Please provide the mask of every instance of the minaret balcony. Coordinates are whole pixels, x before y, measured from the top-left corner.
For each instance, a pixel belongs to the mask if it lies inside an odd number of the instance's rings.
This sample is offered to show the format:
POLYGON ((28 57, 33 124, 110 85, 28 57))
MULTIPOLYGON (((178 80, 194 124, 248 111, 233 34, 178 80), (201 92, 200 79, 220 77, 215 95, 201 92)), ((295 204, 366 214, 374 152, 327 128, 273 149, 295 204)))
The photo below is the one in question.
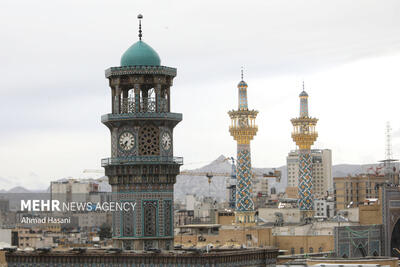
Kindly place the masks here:
POLYGON ((183 165, 183 157, 163 156, 132 156, 128 157, 124 157, 106 158, 102 159, 101 162, 102 167, 108 166, 111 165, 121 165, 150 164, 174 164, 183 165))
POLYGON ((119 113, 123 114, 136 113, 155 113, 153 112, 163 113, 168 112, 168 101, 165 99, 160 99, 157 101, 155 97, 150 97, 142 99, 139 103, 136 103, 135 99, 134 97, 131 97, 127 98, 122 98, 121 101, 121 108, 119 113))
POLYGON ((229 130, 232 136, 255 136, 258 130, 258 126, 254 125, 255 126, 231 126, 230 125, 229 130))

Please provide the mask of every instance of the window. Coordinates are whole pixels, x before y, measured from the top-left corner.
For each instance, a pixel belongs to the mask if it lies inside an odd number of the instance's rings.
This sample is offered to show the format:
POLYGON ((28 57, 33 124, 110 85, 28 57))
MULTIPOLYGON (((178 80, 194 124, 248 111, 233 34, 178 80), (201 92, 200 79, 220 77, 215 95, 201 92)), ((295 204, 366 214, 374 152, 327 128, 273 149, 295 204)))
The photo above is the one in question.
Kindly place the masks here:
POLYGON ((309 253, 313 253, 313 247, 310 247, 309 249, 309 253))
POLYGON ((292 247, 291 250, 291 254, 294 255, 295 253, 295 248, 292 247))
POLYGON ((156 215, 157 207, 157 201, 153 200, 148 200, 150 201, 144 201, 143 203, 144 217, 144 236, 155 236, 156 234, 156 223, 157 219, 156 215))
POLYGON ((302 246, 300 249, 300 254, 304 254, 304 248, 302 246))
POLYGON ((319 247, 318 252, 322 252, 323 250, 323 248, 321 247, 319 247))

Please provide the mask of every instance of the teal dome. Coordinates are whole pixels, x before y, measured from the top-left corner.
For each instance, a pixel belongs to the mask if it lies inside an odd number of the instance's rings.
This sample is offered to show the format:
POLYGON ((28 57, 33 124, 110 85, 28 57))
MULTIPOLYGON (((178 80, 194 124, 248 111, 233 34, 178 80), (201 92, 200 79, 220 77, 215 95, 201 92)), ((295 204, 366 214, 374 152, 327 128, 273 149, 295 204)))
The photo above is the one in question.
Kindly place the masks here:
POLYGON ((159 56, 158 54, 154 49, 144 42, 140 40, 127 49, 121 58, 121 66, 160 66, 161 61, 159 56))

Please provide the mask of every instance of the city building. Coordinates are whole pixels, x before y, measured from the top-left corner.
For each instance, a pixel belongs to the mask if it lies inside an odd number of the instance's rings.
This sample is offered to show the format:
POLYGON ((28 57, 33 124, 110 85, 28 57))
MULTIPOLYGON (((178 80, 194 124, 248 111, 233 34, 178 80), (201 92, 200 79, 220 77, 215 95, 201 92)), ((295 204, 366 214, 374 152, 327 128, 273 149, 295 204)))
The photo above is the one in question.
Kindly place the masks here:
POLYGON ((193 224, 194 220, 194 211, 192 210, 188 210, 184 209, 182 210, 175 210, 174 215, 174 225, 177 226, 184 225, 193 224))
POLYGON ((194 210, 195 206, 199 203, 198 197, 197 199, 196 195, 188 194, 185 197, 185 209, 190 210, 194 210))
POLYGON ((255 176, 253 180, 253 186, 252 191, 253 199, 256 198, 265 197, 270 196, 268 180, 267 178, 259 176, 255 176))
MULTIPOLYGON (((316 197, 322 197, 333 191, 332 166, 332 153, 330 149, 312 149, 311 151, 313 174, 313 191, 316 197)), ((294 188, 298 189, 299 177, 299 150, 294 150, 289 153, 287 157, 287 167, 288 187, 294 188)))
POLYGON ((17 228, 12 230, 12 232, 17 233, 16 236, 17 240, 17 244, 13 244, 16 246, 21 249, 25 249, 28 248, 33 249, 37 248, 50 247, 56 246, 52 237, 45 234, 45 231, 38 229, 37 230, 30 228, 24 228, 20 227, 22 228, 17 228))
POLYGON ((208 197, 203 197, 201 202, 199 202, 195 205, 194 210, 194 222, 199 223, 215 223, 215 213, 218 209, 217 202, 214 198, 208 197))
POLYGON ((334 177, 334 196, 337 210, 364 205, 366 201, 377 201, 379 198, 379 188, 388 180, 383 176, 379 176, 371 174, 361 174, 356 176, 338 177, 334 177))
POLYGON ((98 183, 91 181, 84 181, 76 179, 67 179, 60 181, 53 181, 50 185, 50 189, 51 199, 56 199, 63 203, 70 202, 86 202, 90 200, 89 197, 90 193, 98 192, 98 183))
POLYGON ((267 222, 274 222, 275 226, 286 224, 296 224, 300 223, 301 220, 300 215, 300 210, 297 208, 288 207, 282 208, 274 207, 270 207, 268 208, 259 208, 258 210, 259 214, 258 216, 262 219, 267 222))
POLYGON ((333 197, 327 197, 329 198, 321 199, 315 199, 314 202, 314 211, 315 209, 314 215, 318 217, 319 218, 329 218, 333 217, 336 213, 335 208, 335 202, 333 201, 333 197))

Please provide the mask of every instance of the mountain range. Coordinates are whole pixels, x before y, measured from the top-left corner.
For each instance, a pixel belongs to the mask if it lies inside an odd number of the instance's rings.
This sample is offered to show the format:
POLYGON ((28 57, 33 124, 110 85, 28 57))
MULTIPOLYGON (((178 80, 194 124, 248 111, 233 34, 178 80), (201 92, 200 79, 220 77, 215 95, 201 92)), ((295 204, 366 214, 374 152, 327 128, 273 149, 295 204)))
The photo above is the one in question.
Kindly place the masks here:
MULTIPOLYGON (((226 185, 232 170, 232 165, 226 158, 226 156, 222 155, 210 163, 202 167, 196 169, 188 170, 182 169, 186 174, 177 176, 177 181, 174 188, 175 196, 175 200, 184 200, 186 194, 194 194, 198 196, 211 196, 219 200, 226 200, 227 196, 226 185), (199 173, 226 173, 227 177, 219 176, 214 176, 209 185, 207 177, 196 175, 199 173)), ((347 164, 332 165, 332 171, 333 177, 341 177, 351 175, 356 175, 362 173, 367 173, 371 167, 375 167, 379 164, 365 164, 363 165, 347 164)), ((285 190, 287 183, 287 174, 286 165, 276 168, 282 172, 282 176, 280 182, 276 182, 275 179, 269 179, 269 188, 275 187, 278 192, 282 192, 285 190)), ((0 190, 0 194, 15 193, 34 193, 49 192, 47 187, 47 189, 32 191, 20 186, 7 190, 0 190)), ((82 181, 87 181, 91 180, 97 182, 101 191, 110 192, 112 187, 108 184, 108 177, 104 176, 97 179, 82 179, 82 181)), ((253 168, 253 171, 257 174, 261 174, 269 172, 273 170, 272 168, 253 168)), ((56 181, 62 181, 67 180, 67 178, 64 178, 56 181)))

